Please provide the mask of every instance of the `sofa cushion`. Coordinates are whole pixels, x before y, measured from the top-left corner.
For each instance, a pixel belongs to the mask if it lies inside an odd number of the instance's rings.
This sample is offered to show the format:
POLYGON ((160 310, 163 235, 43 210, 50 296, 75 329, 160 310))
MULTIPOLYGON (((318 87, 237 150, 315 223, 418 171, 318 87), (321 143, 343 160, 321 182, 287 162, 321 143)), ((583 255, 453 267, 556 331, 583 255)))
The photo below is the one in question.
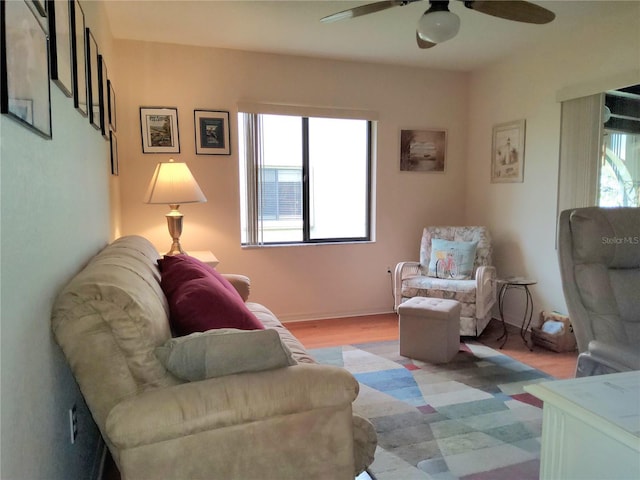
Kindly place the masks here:
POLYGON ((433 238, 430 258, 428 270, 431 277, 446 278, 451 278, 461 280, 470 279, 473 273, 474 263, 476 252, 477 242, 459 242, 433 238), (453 269, 449 271, 448 264, 449 259, 456 265, 453 269), (441 259, 443 262, 443 269, 438 263, 441 259))
POLYGON ((261 304, 251 302, 247 302, 246 306, 262 323, 268 329, 272 329, 278 332, 281 340, 288 348, 291 352, 294 359, 297 363, 317 363, 315 359, 309 355, 306 349, 302 344, 279 320, 268 308, 261 304))
POLYGON ((264 329, 264 326, 246 306, 235 288, 225 278, 212 268, 200 261, 187 255, 164 256, 166 257, 158 261, 162 274, 161 285, 169 303, 171 328, 176 336, 182 336, 197 332, 202 332, 216 328, 235 328, 245 330, 264 329))
POLYGON ((215 329, 168 340, 165 344, 156 348, 156 355, 169 371, 178 378, 189 381, 194 381, 247 372, 256 372, 289 366, 297 364, 289 350, 281 341, 277 331, 271 329, 259 330, 215 329))

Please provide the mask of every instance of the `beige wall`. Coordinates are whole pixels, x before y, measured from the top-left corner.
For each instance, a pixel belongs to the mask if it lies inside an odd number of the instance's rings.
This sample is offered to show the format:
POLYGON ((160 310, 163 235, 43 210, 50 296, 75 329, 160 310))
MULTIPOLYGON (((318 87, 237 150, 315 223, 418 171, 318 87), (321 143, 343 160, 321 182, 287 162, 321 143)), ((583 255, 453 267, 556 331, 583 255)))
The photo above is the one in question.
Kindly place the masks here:
MULTIPOLYGON (((110 240, 112 230, 110 189, 116 184, 110 179, 108 142, 74 109, 72 99, 65 96, 57 86, 51 83, 52 140, 45 140, 5 116, 0 116, 1 208, 1 393, 1 456, 0 479, 89 479, 97 459, 98 433, 60 350, 53 341, 50 325, 51 307, 57 292, 86 261, 110 240), (75 446, 70 443, 68 409, 77 404, 79 436, 75 446)), ((93 2, 82 2, 87 22, 107 60, 110 75, 115 78, 115 65, 110 65, 110 32, 102 20, 101 5, 93 2)))
POLYGON ((119 71, 127 72, 128 81, 118 89, 122 203, 122 234, 136 233, 148 236, 161 252, 167 251, 170 243, 164 216, 169 207, 143 204, 141 200, 157 162, 169 159, 169 155, 143 154, 141 150, 139 106, 170 106, 178 108, 181 152, 173 157, 188 163, 208 199, 206 204, 184 205, 185 225, 182 244, 186 250, 212 250, 220 260, 219 271, 245 273, 252 278, 252 300, 266 303, 283 321, 392 311, 391 280, 385 269, 401 260, 417 260, 421 230, 425 224, 459 223, 463 221, 468 96, 465 74, 201 48, 123 41, 116 43, 119 71), (333 106, 376 111, 379 115, 377 148, 375 242, 356 245, 326 245, 241 249, 240 244, 237 138, 237 104, 239 100, 309 105, 322 107, 333 106), (444 174, 399 172, 399 133, 401 128, 443 128, 448 130, 447 170, 444 174), (193 109, 227 110, 231 112, 232 156, 195 156, 193 109))
MULTIPOLYGON (((555 98, 561 90, 566 96, 573 92, 587 91, 590 85, 606 85, 610 88, 618 88, 617 78, 635 78, 635 83, 640 83, 640 2, 622 4, 616 1, 616 13, 609 17, 595 18, 561 38, 553 38, 538 46, 471 75, 470 90, 466 216, 465 221, 483 223, 490 227, 495 241, 494 260, 500 275, 523 275, 532 277, 539 282, 533 289, 536 316, 542 309, 566 312, 557 263, 555 240, 561 104, 555 98), (489 180, 492 127, 497 123, 526 118, 526 143, 524 183, 491 184, 489 180)), ((523 297, 511 293, 506 300, 506 314, 509 322, 518 323, 522 320, 523 297)))

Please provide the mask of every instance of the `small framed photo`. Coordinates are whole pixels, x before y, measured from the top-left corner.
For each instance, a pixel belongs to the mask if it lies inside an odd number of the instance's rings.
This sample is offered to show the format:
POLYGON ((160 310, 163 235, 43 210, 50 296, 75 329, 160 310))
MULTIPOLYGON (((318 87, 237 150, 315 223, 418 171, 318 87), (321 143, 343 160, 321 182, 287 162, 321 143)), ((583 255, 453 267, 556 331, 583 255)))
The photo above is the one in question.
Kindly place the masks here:
POLYGON ((45 17, 47 16, 47 12, 46 7, 45 0, 31 0, 31 5, 33 5, 34 9, 41 17, 45 17))
POLYGON ((85 22, 84 13, 78 1, 76 0, 70 0, 71 40, 72 56, 71 60, 73 93, 74 106, 82 116, 88 116, 87 97, 86 57, 85 48, 86 48, 85 35, 85 22))
POLYGON ((446 153, 447 131, 438 129, 430 130, 408 129, 400 131, 400 171, 416 171, 438 173, 444 173, 446 165, 446 153))
POLYGON ((71 3, 67 0, 47 0, 47 7, 49 26, 50 71, 51 78, 67 97, 71 97, 73 89, 72 72, 71 17, 70 19, 71 3))
POLYGON ((0 4, 1 33, 0 46, 1 77, 0 111, 27 128, 47 139, 52 138, 47 32, 44 26, 31 8, 23 1, 2 2, 0 4))
POLYGON ((140 113, 142 144, 143 153, 180 153, 177 107, 140 107, 140 113))
POLYGON ((101 132, 106 141, 110 139, 109 133, 108 94, 107 85, 108 81, 107 76, 107 67, 103 55, 99 55, 98 58, 99 95, 100 117, 100 124, 101 132))
POLYGON ((118 176, 119 174, 119 166, 117 144, 117 139, 116 134, 112 131, 109 132, 110 144, 111 171, 111 175, 118 176))
POLYGON ((194 110, 196 154, 211 155, 230 155, 230 144, 229 115, 229 111, 199 110, 194 110))
POLYGON ((108 116, 110 129, 115 132, 117 131, 116 118, 116 100, 115 91, 113 85, 110 79, 107 79, 108 99, 108 116))
POLYGON ((92 126, 98 130, 101 130, 100 101, 99 98, 100 94, 99 81, 100 76, 98 64, 99 60, 98 47, 96 40, 89 28, 86 28, 86 40, 87 68, 88 101, 89 109, 89 120, 92 126))
POLYGON ((491 158, 491 183, 523 182, 525 145, 525 119, 500 124, 493 126, 493 132, 491 158))

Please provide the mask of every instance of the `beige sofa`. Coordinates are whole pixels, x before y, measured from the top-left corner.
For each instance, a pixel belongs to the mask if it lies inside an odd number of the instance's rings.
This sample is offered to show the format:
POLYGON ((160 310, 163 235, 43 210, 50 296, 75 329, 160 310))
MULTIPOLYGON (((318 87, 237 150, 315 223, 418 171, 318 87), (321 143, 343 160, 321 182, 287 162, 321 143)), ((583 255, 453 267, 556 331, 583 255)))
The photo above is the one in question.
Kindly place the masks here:
MULTIPOLYGON (((268 329, 275 329, 295 360, 294 365, 257 372, 253 371, 187 382, 171 374, 156 355, 157 349, 171 340, 168 304, 160 285, 157 250, 144 237, 128 236, 115 241, 98 254, 60 293, 52 313, 52 327, 57 341, 62 348, 94 418, 124 480, 149 479, 275 479, 352 479, 372 462, 377 437, 370 423, 351 411, 359 386, 352 375, 342 368, 316 364, 295 337, 289 333, 269 310, 260 304, 247 302, 247 306, 268 329)), ((227 277, 246 301, 249 294, 249 278, 237 275, 227 277)))

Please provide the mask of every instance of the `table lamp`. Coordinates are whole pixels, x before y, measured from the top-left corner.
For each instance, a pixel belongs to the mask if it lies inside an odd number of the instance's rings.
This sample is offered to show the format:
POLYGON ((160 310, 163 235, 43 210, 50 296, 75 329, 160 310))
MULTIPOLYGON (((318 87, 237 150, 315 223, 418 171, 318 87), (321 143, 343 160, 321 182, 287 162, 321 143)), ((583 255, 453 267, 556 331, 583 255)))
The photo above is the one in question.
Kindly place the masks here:
POLYGON ((179 210, 180 204, 191 203, 203 203, 207 200, 188 167, 185 163, 175 162, 171 158, 168 162, 162 162, 157 165, 145 196, 144 202, 150 204, 168 204, 171 210, 166 216, 169 232, 173 241, 170 250, 166 255, 185 254, 180 244, 183 222, 183 215, 179 210))

